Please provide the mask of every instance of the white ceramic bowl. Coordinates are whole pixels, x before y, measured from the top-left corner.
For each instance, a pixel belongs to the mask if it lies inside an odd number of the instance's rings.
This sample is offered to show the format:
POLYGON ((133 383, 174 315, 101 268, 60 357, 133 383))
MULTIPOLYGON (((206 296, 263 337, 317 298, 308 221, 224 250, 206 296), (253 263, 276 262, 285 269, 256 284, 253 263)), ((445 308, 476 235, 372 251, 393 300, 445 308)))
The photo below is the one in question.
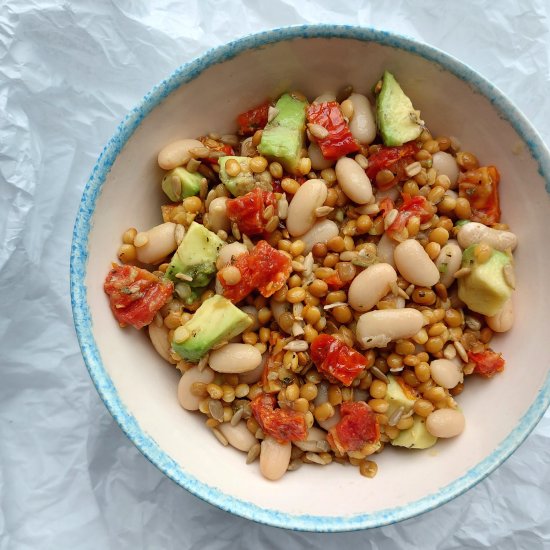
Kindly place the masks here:
POLYGON ((528 435, 549 405, 548 292, 550 198, 547 193, 550 156, 534 129, 498 90, 466 66, 435 49, 389 33, 351 27, 315 26, 276 30, 245 38, 211 51, 179 69, 151 91, 123 121, 101 155, 85 189, 75 227, 71 263, 71 287, 75 325, 89 372, 104 402, 125 433, 150 461, 181 486, 220 508, 251 519, 280 527, 317 531, 341 531, 378 526, 408 518, 431 509, 465 491, 502 463, 528 435), (124 229, 133 225, 142 230, 159 222, 162 197, 158 184, 161 174, 155 159, 160 147, 178 138, 199 136, 209 131, 233 132, 235 115, 269 96, 273 97, 290 88, 302 90, 308 97, 351 83, 358 91, 367 91, 386 68, 395 73, 434 133, 458 136, 465 150, 476 152, 482 163, 497 164, 502 176, 501 195, 504 218, 519 236, 517 259, 516 325, 509 335, 495 339, 494 345, 507 359, 506 372, 490 380, 470 379, 458 400, 467 418, 467 428, 459 438, 441 442, 426 452, 387 450, 378 457, 379 473, 373 480, 361 477, 353 466, 305 467, 275 483, 262 479, 257 463, 246 467, 242 452, 220 446, 204 426, 202 418, 182 410, 176 398, 178 374, 158 357, 143 332, 120 330, 109 309, 102 285, 124 229))

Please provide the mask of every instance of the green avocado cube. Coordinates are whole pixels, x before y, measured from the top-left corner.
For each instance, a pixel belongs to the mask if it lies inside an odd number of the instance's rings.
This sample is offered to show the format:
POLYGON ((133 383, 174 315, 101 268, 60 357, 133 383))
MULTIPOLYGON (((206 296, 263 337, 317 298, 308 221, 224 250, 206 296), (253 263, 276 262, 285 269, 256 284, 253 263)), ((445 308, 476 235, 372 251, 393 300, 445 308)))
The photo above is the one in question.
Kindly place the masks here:
POLYGON ((476 259, 475 250, 478 245, 474 244, 463 251, 462 267, 471 269, 468 275, 458 278, 458 296, 467 306, 471 310, 488 316, 492 316, 498 313, 512 294, 512 288, 506 278, 506 270, 513 270, 512 261, 507 254, 497 250, 493 250, 489 259, 481 263, 476 259))
POLYGON ((388 417, 400 408, 403 407, 403 413, 405 414, 411 411, 416 399, 413 395, 408 396, 405 392, 403 388, 394 376, 390 375, 387 375, 388 380, 386 397, 385 398, 389 405, 388 411, 386 413, 388 417))
POLYGON ((236 197, 244 195, 253 190, 256 185, 254 175, 250 167, 250 157, 230 156, 225 156, 218 159, 220 169, 219 174, 221 182, 222 182, 232 195, 236 197), (242 170, 235 176, 228 176, 226 169, 226 164, 229 159, 235 159, 239 164, 242 170))
POLYGON ((276 103, 277 114, 264 128, 258 150, 263 155, 270 160, 280 162, 287 171, 293 174, 298 174, 298 168, 305 142, 305 127, 307 102, 295 98, 289 94, 283 94, 276 103))
POLYGON ((410 428, 401 431, 397 437, 391 440, 391 445, 416 449, 425 449, 433 446, 437 441, 438 438, 429 433, 425 425, 425 419, 417 415, 414 415, 413 420, 413 424, 410 428))
POLYGON ((250 316, 234 305, 227 299, 219 295, 215 295, 204 301, 194 314, 191 320, 184 325, 190 335, 186 340, 180 343, 172 342, 172 348, 180 357, 195 363, 213 347, 238 335, 246 330, 252 323, 250 316))
POLYGON ((183 281, 193 288, 206 286, 210 281, 216 272, 216 262, 220 249, 225 243, 215 234, 202 225, 195 222, 192 222, 166 270, 165 276, 176 283, 183 281), (184 277, 178 277, 180 273, 184 277))
POLYGON ((190 172, 182 167, 177 167, 167 173, 163 178, 161 186, 163 190, 170 200, 174 202, 180 202, 185 198, 199 194, 201 182, 203 178, 202 174, 190 172))
POLYGON ((382 79, 382 87, 376 99, 376 110, 377 124, 383 141, 386 146, 400 146, 409 141, 417 139, 421 134, 423 127, 419 112, 415 110, 409 97, 405 94, 394 76, 386 70, 382 79))

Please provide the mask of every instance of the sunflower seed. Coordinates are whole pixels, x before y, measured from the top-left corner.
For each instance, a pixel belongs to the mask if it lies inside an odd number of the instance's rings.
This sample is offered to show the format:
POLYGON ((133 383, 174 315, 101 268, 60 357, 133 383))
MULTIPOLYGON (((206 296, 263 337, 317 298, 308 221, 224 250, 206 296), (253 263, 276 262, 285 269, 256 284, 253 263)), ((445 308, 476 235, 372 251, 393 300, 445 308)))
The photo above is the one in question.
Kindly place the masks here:
POLYGON ((225 437, 217 428, 213 428, 212 431, 215 436, 222 445, 227 446, 229 443, 227 439, 225 437))
POLYGON ((389 379, 388 378, 378 367, 374 366, 369 369, 373 376, 387 383, 389 383, 389 379))
POLYGON ((260 454, 261 448, 260 444, 256 442, 250 449, 247 454, 246 464, 250 464, 256 460, 260 454))

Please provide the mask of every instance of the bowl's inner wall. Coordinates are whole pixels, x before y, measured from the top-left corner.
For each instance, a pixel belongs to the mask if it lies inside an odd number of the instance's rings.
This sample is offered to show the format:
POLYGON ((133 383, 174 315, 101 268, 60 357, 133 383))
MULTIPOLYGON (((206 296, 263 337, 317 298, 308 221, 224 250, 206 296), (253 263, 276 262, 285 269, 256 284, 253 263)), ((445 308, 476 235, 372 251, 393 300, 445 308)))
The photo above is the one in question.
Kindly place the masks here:
POLYGON ((189 474, 227 494, 264 507, 288 513, 337 516, 367 513, 407 504, 437 491, 465 474, 485 458, 508 436, 535 398, 549 368, 545 348, 544 308, 546 280, 544 269, 546 261, 535 236, 545 234, 550 204, 536 165, 510 125, 500 118, 489 101, 455 76, 419 56, 387 46, 346 39, 300 39, 246 52, 223 64, 212 66, 191 82, 179 88, 147 116, 121 152, 111 170, 98 201, 90 238, 88 271, 86 281, 95 339, 105 366, 129 412, 133 414, 143 429, 189 474), (158 150, 174 139, 199 136, 210 131, 233 132, 236 114, 286 90, 299 89, 309 97, 350 84, 359 92, 367 93, 385 68, 393 71, 434 134, 458 136, 464 148, 477 154, 483 164, 496 164, 502 175, 501 191, 503 218, 519 236, 521 244, 516 254, 518 287, 515 299, 517 323, 511 335, 494 339, 494 348, 503 352, 508 364, 505 373, 489 381, 468 379, 466 391, 457 399, 467 418, 467 429, 458 439, 438 443, 434 449, 422 452, 389 449, 377 458, 380 473, 371 481, 360 476, 355 468, 337 465, 305 467, 274 484, 260 477, 257 463, 246 467, 244 454, 221 446, 203 424, 203 417, 181 410, 176 399, 177 372, 155 354, 144 331, 120 330, 109 309, 101 286, 125 229, 132 226, 141 231, 162 221, 159 206, 164 201, 159 185, 161 173, 156 164, 158 150))

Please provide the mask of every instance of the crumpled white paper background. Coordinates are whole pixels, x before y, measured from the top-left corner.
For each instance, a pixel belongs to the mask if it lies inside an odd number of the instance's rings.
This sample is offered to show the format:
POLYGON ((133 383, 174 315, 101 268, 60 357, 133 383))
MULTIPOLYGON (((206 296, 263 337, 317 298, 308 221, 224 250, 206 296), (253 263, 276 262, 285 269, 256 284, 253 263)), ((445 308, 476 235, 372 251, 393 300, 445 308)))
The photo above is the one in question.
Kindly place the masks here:
MULTIPOLYGON (((263 549, 273 548, 462 549, 485 548, 537 550, 550 547, 550 417, 548 413, 522 447, 503 466, 476 487, 442 508, 399 524, 365 532, 324 535, 289 532, 260 525, 233 516, 204 503, 168 480, 137 451, 104 409, 84 366, 73 329, 68 288, 69 252, 73 223, 83 187, 99 152, 127 111, 156 83, 178 66, 210 48, 248 33, 279 26, 317 22, 355 24, 395 31, 437 46, 472 66, 506 93, 528 117, 546 141, 550 143, 549 53, 550 5, 546 0, 456 2, 439 0, 376 2, 261 0, 252 1, 98 0, 3 0, 0 7, 0 379, 0 549, 263 549)), ((327 506, 338 506, 338 495, 327 495, 327 506)))

